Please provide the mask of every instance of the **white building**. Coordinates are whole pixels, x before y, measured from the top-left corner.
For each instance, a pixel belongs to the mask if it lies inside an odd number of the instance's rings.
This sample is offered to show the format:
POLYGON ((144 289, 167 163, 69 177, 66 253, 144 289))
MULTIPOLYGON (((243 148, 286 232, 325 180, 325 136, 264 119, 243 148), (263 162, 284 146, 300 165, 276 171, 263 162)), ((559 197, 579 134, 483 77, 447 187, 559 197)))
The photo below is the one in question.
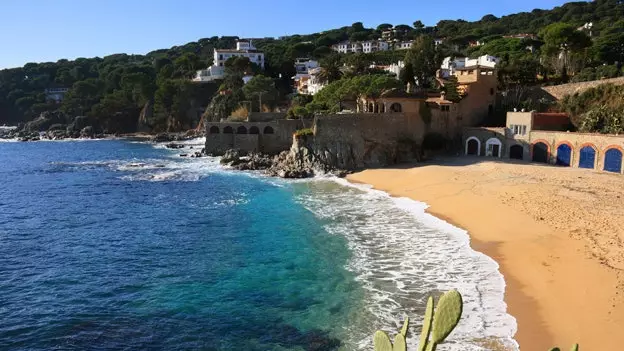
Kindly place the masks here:
POLYGON ((405 66, 405 65, 404 61, 398 61, 396 64, 394 63, 389 66, 384 70, 387 71, 387 72, 395 74, 396 78, 399 79, 401 71, 405 66))
POLYGON ((313 95, 323 89, 326 85, 325 83, 320 82, 318 76, 321 71, 321 67, 317 67, 317 68, 312 69, 308 72, 310 76, 307 82, 307 88, 308 94, 313 95))
POLYGON ((311 76, 309 72, 319 67, 318 61, 307 59, 309 58, 299 58, 295 60, 295 65, 296 75, 292 78, 294 81, 294 86, 297 93, 302 94, 309 94, 308 87, 311 76))
POLYGON ((495 66, 500 62, 499 58, 489 55, 484 55, 474 59, 470 59, 466 58, 465 61, 465 66, 468 67, 475 66, 479 66, 491 68, 495 68, 495 66))
POLYGON ((387 51, 389 48, 388 42, 380 40, 376 40, 374 41, 365 41, 360 43, 362 48, 362 52, 367 53, 375 52, 380 51, 387 51))
POLYGON ((225 62, 232 57, 245 57, 249 58, 250 62, 257 64, 259 67, 264 68, 264 54, 256 49, 253 45, 251 41, 238 41, 237 44, 236 49, 214 49, 213 65, 204 70, 200 70, 196 72, 196 77, 192 80, 195 82, 209 82, 218 79, 222 79, 225 74, 225 62))
POLYGON ((412 40, 408 41, 405 41, 399 42, 395 44, 395 49, 398 50, 406 50, 411 48, 413 44, 414 41, 412 40))

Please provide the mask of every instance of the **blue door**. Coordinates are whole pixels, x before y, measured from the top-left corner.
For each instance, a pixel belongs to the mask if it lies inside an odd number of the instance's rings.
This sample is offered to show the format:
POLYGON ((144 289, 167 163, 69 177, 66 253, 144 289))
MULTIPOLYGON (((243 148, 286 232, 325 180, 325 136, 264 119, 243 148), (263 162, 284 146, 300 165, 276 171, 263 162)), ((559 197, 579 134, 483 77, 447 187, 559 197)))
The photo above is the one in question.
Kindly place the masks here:
POLYGON ((561 144, 557 149, 557 158, 556 163, 557 165, 566 166, 570 166, 571 158, 571 147, 565 144, 561 144))
POLYGON ((606 151, 605 155, 604 170, 610 172, 621 173, 622 161, 622 152, 617 149, 610 149, 606 151))
POLYGON ((584 146, 580 151, 579 164, 579 168, 594 169, 595 167, 595 162, 596 154, 595 149, 590 146, 584 146))

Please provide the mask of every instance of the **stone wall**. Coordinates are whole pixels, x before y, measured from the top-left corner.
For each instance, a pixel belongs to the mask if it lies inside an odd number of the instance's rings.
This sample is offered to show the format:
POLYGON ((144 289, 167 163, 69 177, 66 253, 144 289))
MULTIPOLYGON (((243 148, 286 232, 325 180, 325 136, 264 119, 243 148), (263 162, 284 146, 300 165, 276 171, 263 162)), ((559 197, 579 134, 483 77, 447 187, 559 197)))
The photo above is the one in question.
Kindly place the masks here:
POLYGON ((575 93, 580 93, 590 88, 596 87, 596 86, 609 83, 617 85, 624 85, 624 77, 618 77, 607 79, 584 82, 563 84, 562 85, 550 86, 542 87, 542 89, 552 96, 558 100, 563 99, 567 95, 571 95, 575 93))
POLYGON ((216 155, 222 155, 227 149, 237 148, 244 152, 260 152, 270 154, 276 154, 282 151, 288 150, 291 146, 292 136, 296 130, 302 127, 300 121, 296 120, 278 120, 269 122, 206 122, 206 153, 216 155))
POLYGON ((405 149, 402 144, 418 143, 422 142, 424 131, 424 124, 419 116, 411 118, 402 113, 390 113, 386 114, 354 114, 319 116, 315 118, 314 137, 311 145, 312 153, 324 163, 340 169, 355 169, 365 167, 373 167, 394 164, 411 157, 405 153, 405 149))
POLYGON ((494 139, 498 140, 500 149, 497 157, 509 157, 508 153, 508 149, 506 146, 507 143, 506 128, 465 128, 462 138, 462 144, 464 147, 463 153, 468 154, 468 148, 467 143, 469 139, 476 139, 479 146, 478 149, 478 156, 493 156, 488 152, 487 145, 493 142, 494 139))

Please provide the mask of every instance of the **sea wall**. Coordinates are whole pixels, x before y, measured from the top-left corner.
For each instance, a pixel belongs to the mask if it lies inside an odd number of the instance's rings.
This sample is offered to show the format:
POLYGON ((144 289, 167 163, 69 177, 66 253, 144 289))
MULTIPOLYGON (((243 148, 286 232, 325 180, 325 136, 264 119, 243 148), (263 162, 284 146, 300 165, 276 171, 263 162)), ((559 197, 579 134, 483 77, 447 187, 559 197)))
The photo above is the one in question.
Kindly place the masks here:
POLYGON ((376 167, 394 164, 415 157, 416 150, 413 148, 421 142, 425 130, 423 121, 409 118, 402 113, 389 113, 387 114, 356 114, 316 116, 313 136, 299 140, 295 139, 291 152, 297 152, 302 149, 306 149, 316 157, 317 161, 333 168, 349 170, 366 167, 376 167))

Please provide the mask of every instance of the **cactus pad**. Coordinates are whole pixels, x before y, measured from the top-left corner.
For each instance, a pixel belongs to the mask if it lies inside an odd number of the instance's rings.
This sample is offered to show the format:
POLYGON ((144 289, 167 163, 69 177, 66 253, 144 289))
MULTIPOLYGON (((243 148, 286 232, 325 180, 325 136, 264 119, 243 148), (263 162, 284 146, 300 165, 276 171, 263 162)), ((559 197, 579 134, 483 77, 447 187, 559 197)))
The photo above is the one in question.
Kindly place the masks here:
POLYGON ((451 290, 442 295, 439 300, 435 312, 433 320, 432 341, 433 345, 438 344, 444 341, 457 325, 462 315, 463 303, 461 295, 457 290, 451 290))
POLYGON ((405 321, 404 322, 403 326, 400 332, 402 336, 406 339, 407 338, 407 334, 409 325, 409 317, 406 317, 405 321))
POLYGON ((389 337, 388 336, 385 332, 381 331, 378 330, 374 335, 374 350, 377 351, 393 351, 393 347, 389 337))
POLYGON ((396 335, 394 342, 393 349, 391 350, 396 351, 407 351, 407 346, 405 337, 400 333, 396 335))
POLYGON ((422 331, 421 333, 418 347, 418 351, 425 351, 429 337, 431 329, 433 317, 434 303, 433 297, 429 295, 427 302, 425 314, 423 322, 422 331))

